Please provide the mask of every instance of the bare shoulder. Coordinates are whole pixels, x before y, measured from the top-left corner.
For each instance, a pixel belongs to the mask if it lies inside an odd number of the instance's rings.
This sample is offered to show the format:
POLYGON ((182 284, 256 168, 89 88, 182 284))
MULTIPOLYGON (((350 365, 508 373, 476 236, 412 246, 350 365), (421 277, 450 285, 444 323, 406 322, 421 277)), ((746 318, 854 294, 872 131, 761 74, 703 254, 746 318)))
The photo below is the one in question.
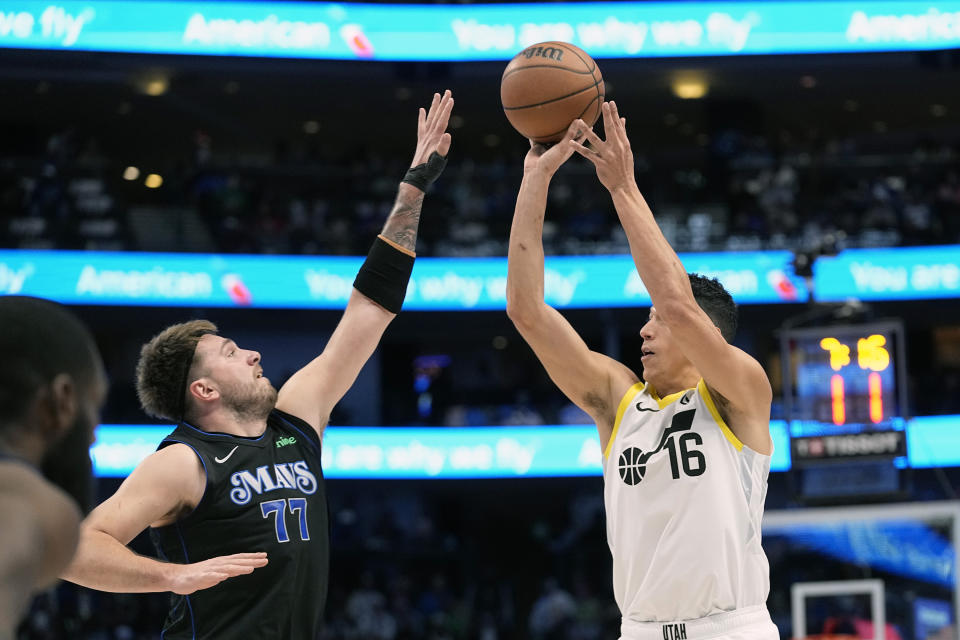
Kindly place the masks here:
POLYGON ((772 399, 772 388, 765 370, 758 360, 748 353, 737 347, 731 345, 731 350, 737 362, 734 370, 738 372, 738 379, 745 392, 746 401, 739 403, 743 405, 740 410, 750 412, 757 412, 769 420, 769 412, 772 399))
POLYGON ((4 551, 0 555, 0 638, 13 638, 12 634, 29 601, 31 594, 39 587, 43 546, 39 511, 28 500, 20 487, 7 484, 12 474, 0 463, 0 509, 4 514, 2 538, 4 551))
POLYGON ((198 505, 206 489, 206 473, 196 452, 189 446, 177 443, 166 447, 146 457, 123 482, 117 492, 90 514, 85 525, 109 533, 125 544, 146 527, 171 524, 198 505))
MULTIPOLYGON (((31 510, 50 518, 52 524, 68 524, 79 521, 79 510, 75 502, 63 491, 49 482, 41 474, 24 465, 0 464, 0 498, 7 507, 15 509, 20 513, 31 510)), ((4 509, 5 515, 11 512, 4 509)))
POLYGON ((768 378, 761 364, 747 353, 735 347, 731 347, 731 352, 737 363, 730 369, 737 372, 737 395, 722 393, 712 381, 705 381, 712 400, 720 416, 740 442, 757 452, 769 456, 772 452, 772 440, 770 436, 770 413, 772 401, 772 389, 768 378))
POLYGON ((202 463, 195 450, 188 445, 181 443, 173 443, 149 455, 141 464, 145 463, 149 461, 151 466, 157 466, 158 468, 171 467, 168 471, 181 472, 190 468, 199 467, 202 471, 202 463))
POLYGON ((206 473, 202 461, 194 449, 185 444, 175 443, 153 453, 143 460, 131 475, 131 479, 136 479, 137 485, 148 491, 156 490, 173 492, 194 506, 202 496, 206 485, 206 473))
POLYGON ((597 422, 597 426, 602 430, 613 428, 619 406, 625 394, 640 381, 639 376, 627 366, 620 362, 603 354, 593 352, 593 357, 597 359, 606 377, 602 384, 597 384, 586 394, 585 401, 593 410, 591 414, 597 422))
POLYGON ((62 569, 69 563, 77 546, 81 514, 75 502, 64 492, 44 479, 39 473, 24 465, 2 464, 0 470, 0 504, 5 520, 5 551, 12 563, 4 567, 4 571, 19 574, 21 580, 29 589, 39 589, 53 583, 62 569))
MULTIPOLYGON (((38 500, 43 500, 47 492, 42 487, 44 480, 39 474, 19 464, 0 464, 0 510, 4 515, 4 555, 10 560, 38 555, 41 548, 40 534, 42 527, 40 514, 44 507, 38 500)), ((4 570, 9 569, 4 562, 4 570)))
POLYGON ((605 356, 610 362, 609 369, 610 375, 610 396, 612 400, 612 409, 615 414, 620 403, 626 393, 635 385, 641 381, 640 377, 631 369, 622 363, 611 358, 605 356))

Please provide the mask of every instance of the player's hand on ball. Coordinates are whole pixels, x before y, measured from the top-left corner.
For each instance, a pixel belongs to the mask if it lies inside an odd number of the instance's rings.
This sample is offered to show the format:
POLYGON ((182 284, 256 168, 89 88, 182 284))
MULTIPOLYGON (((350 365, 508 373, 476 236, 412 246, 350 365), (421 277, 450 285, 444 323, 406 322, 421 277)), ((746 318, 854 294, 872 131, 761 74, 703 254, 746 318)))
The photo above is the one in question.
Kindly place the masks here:
POLYGON ((170 590, 181 595, 188 595, 196 591, 209 588, 229 578, 252 573, 255 569, 265 566, 268 562, 266 553, 262 552, 242 553, 212 558, 205 561, 182 565, 170 565, 175 568, 170 590))
POLYGON ((634 158, 625 128, 625 118, 620 118, 615 102, 607 102, 602 105, 602 111, 606 140, 602 140, 593 130, 587 129, 585 137, 589 147, 575 140, 564 143, 591 161, 595 166, 599 180, 611 192, 634 183, 634 158))
POLYGON ((557 143, 548 147, 543 144, 530 140, 531 148, 526 155, 524 162, 524 173, 539 172, 550 178, 559 168, 559 167, 571 157, 575 149, 569 143, 575 140, 582 140, 585 133, 590 128, 581 120, 575 120, 570 124, 564 137, 557 143))
POLYGON ((451 135, 446 132, 454 102, 450 89, 446 91, 441 95, 435 92, 429 110, 420 107, 418 119, 418 134, 417 145, 411 167, 415 167, 427 162, 434 151, 441 156, 445 157, 449 151, 451 143, 451 135))

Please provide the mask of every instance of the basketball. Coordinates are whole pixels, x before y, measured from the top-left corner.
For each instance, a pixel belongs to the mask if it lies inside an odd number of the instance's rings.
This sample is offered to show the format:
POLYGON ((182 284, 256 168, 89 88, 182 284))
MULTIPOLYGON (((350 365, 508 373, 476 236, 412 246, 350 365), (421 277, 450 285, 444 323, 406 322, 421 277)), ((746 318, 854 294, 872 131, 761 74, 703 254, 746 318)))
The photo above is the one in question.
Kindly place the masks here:
POLYGON ((576 46, 564 42, 550 41, 529 46, 515 56, 505 68, 501 81, 501 100, 507 119, 520 134, 539 143, 552 143, 560 140, 573 120, 580 118, 591 126, 597 121, 604 98, 604 83, 598 66, 588 54, 576 46))

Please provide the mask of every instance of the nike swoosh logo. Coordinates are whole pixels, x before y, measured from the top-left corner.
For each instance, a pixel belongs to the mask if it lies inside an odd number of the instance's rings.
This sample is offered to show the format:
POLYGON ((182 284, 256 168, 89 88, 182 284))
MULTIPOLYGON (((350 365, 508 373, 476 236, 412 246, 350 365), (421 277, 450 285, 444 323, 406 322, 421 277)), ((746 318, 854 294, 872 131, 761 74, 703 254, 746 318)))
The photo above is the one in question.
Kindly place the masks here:
POLYGON ((222 458, 216 457, 214 458, 215 462, 220 463, 222 464, 228 460, 238 448, 238 444, 225 456, 221 459, 222 458))
POLYGON ((635 407, 639 411, 653 412, 657 412, 660 410, 658 409, 650 408, 646 408, 641 406, 639 404, 635 407))

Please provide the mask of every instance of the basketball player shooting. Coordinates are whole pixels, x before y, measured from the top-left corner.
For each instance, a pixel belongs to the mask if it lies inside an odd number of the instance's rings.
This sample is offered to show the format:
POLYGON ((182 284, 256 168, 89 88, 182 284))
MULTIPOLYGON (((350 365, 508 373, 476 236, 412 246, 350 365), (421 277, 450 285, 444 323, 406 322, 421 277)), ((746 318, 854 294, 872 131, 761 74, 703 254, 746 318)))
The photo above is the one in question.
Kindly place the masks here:
POLYGON ((614 102, 602 106, 606 140, 601 139, 580 119, 571 124, 564 139, 549 149, 533 144, 527 154, 510 236, 507 312, 561 391, 595 420, 602 446, 608 543, 612 553, 614 595, 622 614, 621 635, 624 640, 775 640, 780 637, 765 606, 769 588, 769 566, 761 545, 760 527, 772 449, 768 426, 772 389, 758 361, 729 343, 736 329, 736 305, 718 281, 687 272, 661 232, 635 181, 631 146, 614 102), (555 172, 575 151, 594 163, 600 182, 609 190, 639 274, 653 301, 648 320, 641 329, 643 380, 623 364, 590 349, 563 316, 543 301, 544 258, 541 235, 549 184, 555 172))
POLYGON ((318 637, 327 591, 329 556, 328 510, 321 464, 321 439, 332 408, 345 395, 402 305, 414 260, 420 214, 425 192, 443 170, 452 139, 446 131, 454 101, 449 91, 434 95, 429 111, 420 108, 417 145, 412 164, 400 185, 394 208, 359 272, 343 316, 322 353, 294 375, 277 392, 263 373, 259 354, 217 334, 214 324, 199 319, 167 328, 143 347, 137 369, 138 396, 146 412, 179 423, 156 451, 141 462, 113 496, 96 508, 83 524, 78 552, 63 578, 84 586, 111 592, 174 592, 162 636, 168 640, 311 640, 318 637), (148 526, 162 561, 136 554, 125 545, 148 526))

